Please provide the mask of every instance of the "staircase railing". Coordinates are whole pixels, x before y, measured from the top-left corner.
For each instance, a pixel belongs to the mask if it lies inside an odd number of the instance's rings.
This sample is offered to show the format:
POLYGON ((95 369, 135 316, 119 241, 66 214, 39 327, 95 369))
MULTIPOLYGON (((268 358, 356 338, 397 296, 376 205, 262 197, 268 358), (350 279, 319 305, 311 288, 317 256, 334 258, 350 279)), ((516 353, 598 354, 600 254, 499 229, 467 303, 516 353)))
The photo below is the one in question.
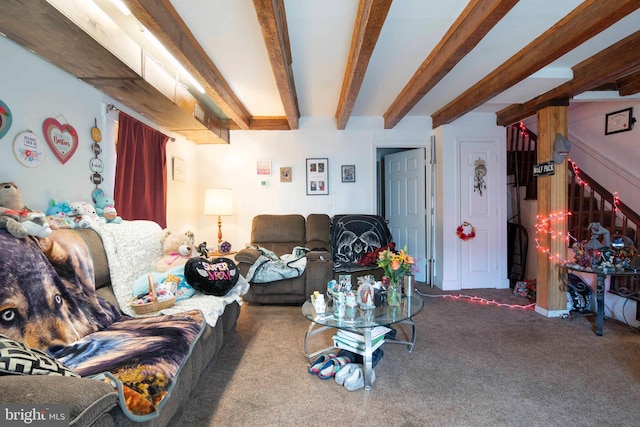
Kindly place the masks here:
POLYGON ((537 177, 533 177, 532 168, 537 162, 537 136, 522 124, 507 126, 507 175, 513 175, 516 181, 512 183, 515 187, 526 186, 525 196, 525 200, 537 200, 537 177))
MULTIPOLYGON (((629 237, 633 242, 636 248, 640 248, 640 216, 625 204, 619 200, 616 194, 611 193, 582 171, 578 171, 574 164, 570 162, 569 173, 570 178, 569 189, 569 209, 572 213, 568 220, 568 230, 570 235, 578 241, 590 240, 591 234, 589 226, 592 222, 598 222, 609 231, 612 238, 617 235, 629 237)), ((610 292, 629 298, 640 300, 640 280, 635 277, 611 277, 610 292)), ((640 317, 640 309, 637 313, 640 317)))
POLYGON ((587 174, 581 170, 576 173, 575 165, 570 164, 569 171, 570 182, 568 191, 569 199, 569 209, 572 213, 568 221, 568 231, 577 241, 590 240, 589 223, 598 222, 610 232, 611 236, 618 235, 627 236, 633 241, 635 246, 639 247, 640 216, 629 207, 618 199, 617 195, 610 192, 600 185, 587 174))

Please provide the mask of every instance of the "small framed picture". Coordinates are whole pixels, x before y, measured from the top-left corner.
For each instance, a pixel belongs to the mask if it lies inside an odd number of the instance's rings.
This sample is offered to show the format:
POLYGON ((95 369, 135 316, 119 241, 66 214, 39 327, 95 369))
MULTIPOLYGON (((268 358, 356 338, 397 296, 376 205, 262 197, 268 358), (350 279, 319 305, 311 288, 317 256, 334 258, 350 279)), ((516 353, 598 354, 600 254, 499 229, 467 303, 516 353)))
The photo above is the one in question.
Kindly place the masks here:
POLYGON ((280 170, 280 182, 292 182, 292 168, 290 167, 281 167, 280 170))
POLYGON ((260 175, 271 175, 271 161, 269 160, 258 160, 257 163, 257 174, 260 175))
POLYGON ((344 183, 352 183, 356 181, 355 170, 355 165, 342 165, 341 170, 341 175, 343 184, 344 183))
POLYGON ((328 158, 310 158, 306 160, 306 195, 329 195, 328 182, 328 158))
POLYGON ((632 130, 635 119, 632 115, 633 108, 632 107, 606 114, 605 135, 628 131, 632 130))

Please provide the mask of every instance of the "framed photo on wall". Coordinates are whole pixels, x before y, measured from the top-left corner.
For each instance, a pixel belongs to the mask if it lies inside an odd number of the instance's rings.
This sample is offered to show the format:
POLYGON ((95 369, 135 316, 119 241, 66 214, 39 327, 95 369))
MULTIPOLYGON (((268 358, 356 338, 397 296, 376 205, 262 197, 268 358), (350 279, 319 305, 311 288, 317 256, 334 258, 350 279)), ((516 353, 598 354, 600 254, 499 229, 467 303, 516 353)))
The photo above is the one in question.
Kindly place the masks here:
POLYGON ((271 161, 269 160, 258 160, 257 163, 257 175, 271 175, 271 161))
POLYGON ((306 195, 329 195, 328 182, 328 158, 310 158, 306 160, 306 195))
POLYGON ((290 167, 281 167, 280 170, 280 181, 283 182, 292 182, 292 168, 290 167))
POLYGON ((632 116, 633 107, 621 110, 606 114, 605 131, 605 135, 628 131, 632 130, 635 120, 632 116))
POLYGON ((341 170, 342 182, 345 183, 351 183, 356 182, 355 175, 355 165, 342 165, 341 170))

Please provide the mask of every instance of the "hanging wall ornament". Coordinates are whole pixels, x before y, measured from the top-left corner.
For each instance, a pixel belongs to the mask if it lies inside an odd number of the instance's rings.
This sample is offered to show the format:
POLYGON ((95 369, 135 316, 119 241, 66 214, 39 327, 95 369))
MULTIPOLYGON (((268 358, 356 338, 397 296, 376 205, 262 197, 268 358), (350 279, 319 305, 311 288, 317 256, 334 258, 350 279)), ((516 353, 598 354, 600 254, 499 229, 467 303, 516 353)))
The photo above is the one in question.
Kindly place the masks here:
POLYGON ((474 162, 475 167, 474 188, 474 193, 477 189, 481 197, 484 189, 486 189, 486 185, 484 179, 487 173, 486 162, 483 160, 479 159, 474 162))
POLYGON ((78 146, 78 135, 74 127, 69 124, 62 124, 53 118, 48 118, 43 123, 43 131, 44 137, 52 151, 61 163, 64 164, 73 156, 78 146))
POLYGON ((20 133, 14 138, 13 151, 16 158, 23 166, 32 168, 37 167, 41 164, 44 158, 43 144, 36 134, 30 131, 25 131, 20 133))
POLYGON ((95 156, 95 157, 90 160, 90 169, 92 173, 90 178, 91 182, 95 184, 96 190, 103 181, 102 173, 104 170, 104 166, 102 161, 98 157, 101 153, 102 149, 100 145, 101 139, 101 132, 97 126, 97 121, 98 120, 94 119, 94 125, 91 131, 91 136, 93 141, 92 146, 92 150, 95 156))
POLYGON ((464 221, 461 225, 457 227, 456 234, 460 239, 464 241, 469 240, 475 238, 476 234, 476 230, 475 227, 468 222, 464 221))
POLYGON ((10 110, 8 106, 0 99, 0 139, 6 135, 10 128, 12 123, 12 115, 10 110))

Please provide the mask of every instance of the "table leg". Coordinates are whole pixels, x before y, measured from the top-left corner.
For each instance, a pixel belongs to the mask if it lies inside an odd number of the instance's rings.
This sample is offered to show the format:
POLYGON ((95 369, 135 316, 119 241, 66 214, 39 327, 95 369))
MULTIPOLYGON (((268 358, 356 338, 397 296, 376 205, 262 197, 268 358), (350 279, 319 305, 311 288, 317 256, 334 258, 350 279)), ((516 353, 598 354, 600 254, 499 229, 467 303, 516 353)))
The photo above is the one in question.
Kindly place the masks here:
POLYGON ((605 275, 597 274, 596 293, 597 314, 596 331, 596 335, 601 336, 603 335, 604 304, 605 275))
POLYGON ((364 386, 365 390, 370 390, 371 388, 372 359, 371 329, 371 328, 364 328, 365 347, 365 351, 363 356, 364 366, 364 386))
POLYGON ((320 326, 312 322, 309 327, 304 341, 304 349, 305 355, 309 363, 312 363, 314 358, 320 354, 325 353, 330 350, 335 349, 333 346, 318 350, 311 353, 309 351, 309 347, 308 343, 310 337, 317 334, 329 329, 333 329, 332 327, 326 326, 320 326))

